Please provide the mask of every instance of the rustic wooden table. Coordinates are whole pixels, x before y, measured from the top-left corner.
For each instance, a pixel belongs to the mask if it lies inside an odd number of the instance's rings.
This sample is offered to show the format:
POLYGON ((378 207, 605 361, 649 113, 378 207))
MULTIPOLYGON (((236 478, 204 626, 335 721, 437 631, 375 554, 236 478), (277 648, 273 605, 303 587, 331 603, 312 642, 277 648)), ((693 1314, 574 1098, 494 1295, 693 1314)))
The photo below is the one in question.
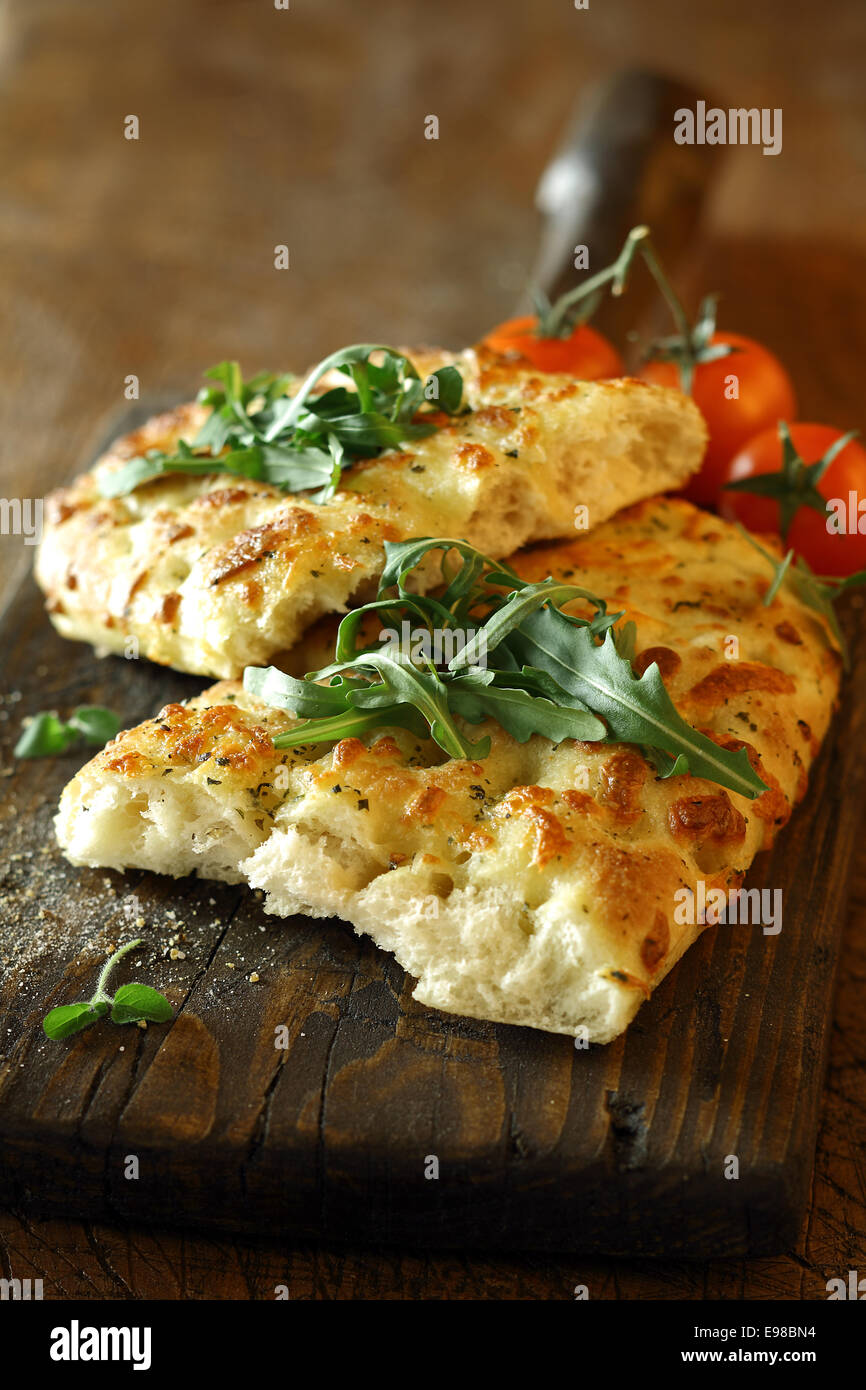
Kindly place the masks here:
MULTIPOLYGON (((763 338, 785 358, 799 386, 802 418, 862 427, 861 366, 866 348, 864 94, 859 65, 866 14, 855 0, 792 13, 786 0, 711 0, 697 10, 686 0, 660 0, 650 9, 632 0, 576 11, 567 1, 415 4, 390 0, 360 7, 347 0, 293 0, 288 12, 254 0, 154 0, 144 9, 103 0, 9 0, 0 7, 0 270, 1 494, 38 497, 72 470, 124 405, 124 378, 134 373, 145 393, 187 395, 201 367, 230 355, 248 366, 303 365, 348 340, 467 342, 511 308, 536 245, 533 185, 581 88, 600 74, 627 65, 658 66, 739 104, 783 108, 784 152, 772 159, 749 147, 732 153, 686 282, 724 291, 723 323, 763 338), (289 246, 290 269, 274 269, 274 246, 289 246), (440 119, 439 141, 423 139, 428 114, 440 119), (139 117, 139 140, 123 138, 128 115, 139 117)), ((0 1277, 43 1277, 47 1298, 270 1298, 280 1283, 296 1298, 567 1298, 584 1282, 593 1298, 824 1298, 826 1279, 866 1263, 866 1026, 866 848, 859 857, 845 941, 811 1209, 797 1251, 776 1259, 695 1264, 281 1246, 63 1222, 32 1224, 18 1214, 0 1213, 0 1277)), ((2 598, 8 598, 33 554, 18 538, 2 537, 2 598)))

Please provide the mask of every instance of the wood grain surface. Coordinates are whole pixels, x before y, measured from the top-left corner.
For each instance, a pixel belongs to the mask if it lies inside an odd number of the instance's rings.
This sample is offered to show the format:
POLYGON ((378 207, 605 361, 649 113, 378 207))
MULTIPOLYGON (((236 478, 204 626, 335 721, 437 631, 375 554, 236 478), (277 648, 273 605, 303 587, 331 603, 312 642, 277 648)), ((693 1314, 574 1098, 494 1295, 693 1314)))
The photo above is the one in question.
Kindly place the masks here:
MULTIPOLYGON (((752 4, 683 5, 595 7, 579 20, 562 5, 437 8, 380 4, 372 17, 347 4, 293 5, 291 36, 277 41, 255 4, 175 5, 159 0, 132 20, 122 6, 34 1, 0 10, 2 237, 3 486, 10 495, 38 495, 79 464, 122 401, 123 376, 137 371, 147 392, 188 392, 201 365, 234 354, 248 366, 299 365, 352 338, 465 340, 511 307, 536 241, 530 191, 583 80, 626 61, 661 62, 698 81, 734 84, 737 104, 784 105, 786 150, 777 161, 737 150, 685 285, 723 290, 723 322, 761 337, 783 355, 800 387, 801 417, 861 425, 860 369, 864 348, 864 252, 858 167, 864 100, 855 58, 864 14, 857 4, 836 4, 833 19, 765 4, 759 39, 752 4), (119 133, 125 113, 140 110, 147 137, 131 148, 119 133), (427 110, 441 113, 444 135, 432 149, 418 135, 427 110), (292 270, 281 280, 269 260, 277 240, 292 244, 292 270)), ((771 1260, 635 1261, 423 1251, 317 1247, 165 1233, 11 1214, 2 1217, 3 1274, 44 1276, 48 1293, 96 1297, 272 1297, 274 1283, 289 1282, 294 1297, 569 1297, 579 1281, 600 1298, 824 1297, 826 1280, 866 1260, 863 981, 866 963, 866 860, 861 849, 843 952, 810 1208, 793 1253, 771 1260)), ((206 999, 200 969, 233 906, 230 890, 204 891, 187 960, 152 965, 199 1004, 240 1012, 251 990, 240 954, 275 949, 254 910, 234 916, 214 960, 238 958, 206 999)), ((56 1125, 82 1093, 89 1097, 85 1138, 98 1151, 138 1069, 158 1050, 157 1029, 135 1038, 118 1060, 75 1054, 55 1088, 17 1096, 56 1125)), ((379 1026, 400 985, 334 925, 318 958, 294 961, 335 1004, 349 964, 369 1003, 357 1026, 379 1026)), ((64 895, 62 877, 45 872, 39 898, 25 898, 31 859, 11 862, 6 883, 38 949, 70 962, 76 902, 64 895)), ((25 630, 29 644, 28 694, 44 705, 85 697, 97 677, 81 651, 61 678, 48 628, 25 630)), ((6 799, 3 814, 36 857, 45 846, 53 789, 38 780, 6 799)), ((212 1075, 191 1034, 189 1074, 174 1111, 195 1144, 212 1075)), ((4 981, 13 1027, 31 1026, 44 1003, 22 948, 4 981)), ((126 927, 122 887, 115 898, 96 877, 99 907, 88 924, 91 960, 126 927)), ((681 1000, 702 960, 718 962, 719 942, 706 937, 665 986, 676 1009, 665 1026, 684 1029, 681 1000)), ((786 837, 780 843, 819 892, 826 841, 786 837)), ((444 1025, 438 1062, 444 1076, 460 1069, 459 1049, 486 1045, 444 1025)), ((146 714, 162 676, 139 668, 128 715, 146 714)), ((8 592, 30 558, 26 546, 2 540, 8 592)), ((167 943, 170 890, 150 929, 167 943)), ((237 1128, 254 1155, 261 1134, 244 1114, 237 1128)), ((838 763, 826 765, 829 796, 846 791, 838 763)), ((814 997, 828 977, 826 957, 806 982, 814 997)), ((793 1092, 783 1076, 771 1125, 793 1092)), ((13 734, 18 701, 3 707, 13 734)), ((154 1114, 145 1091, 137 1121, 154 1114)))

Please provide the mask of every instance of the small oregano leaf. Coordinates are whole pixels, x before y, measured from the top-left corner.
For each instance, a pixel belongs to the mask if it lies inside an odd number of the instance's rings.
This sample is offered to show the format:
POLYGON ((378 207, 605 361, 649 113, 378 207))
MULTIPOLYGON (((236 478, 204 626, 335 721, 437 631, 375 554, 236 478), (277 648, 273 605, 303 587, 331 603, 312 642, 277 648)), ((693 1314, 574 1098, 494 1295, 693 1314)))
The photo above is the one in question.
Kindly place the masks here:
POLYGON ((52 712, 40 712, 25 724, 13 751, 13 756, 18 759, 25 759, 63 754, 75 740, 77 733, 52 712))
POLYGON ((82 738, 92 746, 103 746, 117 735, 121 726, 121 721, 114 713, 100 706, 82 706, 76 708, 68 721, 63 721, 52 711, 41 711, 26 722, 13 751, 13 757, 20 759, 61 755, 82 738))
POLYGON ((43 1028, 47 1036, 54 1040, 61 1040, 85 1028, 111 1011, 111 1021, 120 1024, 148 1020, 156 1022, 168 1022, 174 1015, 168 1000, 162 994, 148 986, 132 983, 120 987, 113 997, 107 993, 106 986, 109 977, 121 959, 142 944, 141 938, 136 938, 117 948, 106 960, 99 975, 94 993, 89 1001, 61 1006, 49 1012, 43 1022, 43 1028))
POLYGON ((68 725, 82 735, 87 743, 93 746, 102 747, 117 736, 121 727, 121 722, 118 716, 104 707, 96 706, 80 706, 73 711, 68 725))
POLYGON ((108 1012, 108 1004, 104 1002, 82 1002, 73 1004, 59 1006, 51 1010, 43 1021, 43 1029, 47 1037, 53 1040, 61 1040, 81 1031, 97 1021, 108 1012))
POLYGON ((147 1020, 155 1022, 167 1022, 173 1017, 173 1010, 167 999, 158 991, 149 986, 134 982, 122 986, 116 991, 110 1017, 113 1023, 122 1024, 147 1020))

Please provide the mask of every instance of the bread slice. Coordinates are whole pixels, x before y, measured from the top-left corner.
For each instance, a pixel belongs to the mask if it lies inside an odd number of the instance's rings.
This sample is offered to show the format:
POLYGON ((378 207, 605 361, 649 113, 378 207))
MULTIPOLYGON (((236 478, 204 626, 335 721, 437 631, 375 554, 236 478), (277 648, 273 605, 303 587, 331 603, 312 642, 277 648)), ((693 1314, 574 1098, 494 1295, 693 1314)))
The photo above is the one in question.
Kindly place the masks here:
POLYGON ((819 615, 803 606, 787 582, 768 608, 761 602, 772 576, 766 562, 737 530, 681 501, 657 499, 634 506, 580 540, 526 552, 510 561, 526 579, 569 576, 615 603, 637 624, 637 670, 656 660, 680 713, 726 748, 743 747, 769 789, 753 802, 691 775, 661 780, 635 746, 532 739, 521 745, 495 725, 470 732, 491 734, 491 751, 484 760, 451 760, 432 742, 399 730, 278 752, 272 737, 297 722, 285 711, 265 708, 234 683, 220 684, 186 706, 174 705, 107 745, 64 790, 56 823, 59 842, 73 863, 244 881, 265 891, 268 912, 341 917, 368 934, 418 980, 414 997, 438 1009, 608 1042, 626 1027, 640 1005, 705 926, 676 911, 685 891, 737 888, 755 853, 768 847, 806 787, 808 769, 826 729, 837 693, 839 660, 819 615))
MULTIPOLYGON (((179 438, 193 439, 208 413, 204 406, 186 405, 118 441, 93 470, 47 499, 44 535, 35 570, 53 623, 62 635, 206 676, 238 676, 247 664, 265 664, 296 642, 308 624, 368 596, 382 570, 385 541, 428 535, 458 535, 498 559, 529 542, 573 535, 577 525, 594 526, 633 501, 682 485, 700 463, 707 439, 703 419, 691 400, 676 391, 626 379, 595 383, 548 375, 469 351, 459 355, 425 352, 412 354, 422 375, 451 360, 460 368, 471 410, 403 451, 392 450, 346 470, 339 494, 323 505, 243 477, 167 475, 123 497, 108 500, 99 494, 99 479, 150 448, 173 449, 179 438)), ((418 576, 422 589, 438 579, 434 564, 418 576)))

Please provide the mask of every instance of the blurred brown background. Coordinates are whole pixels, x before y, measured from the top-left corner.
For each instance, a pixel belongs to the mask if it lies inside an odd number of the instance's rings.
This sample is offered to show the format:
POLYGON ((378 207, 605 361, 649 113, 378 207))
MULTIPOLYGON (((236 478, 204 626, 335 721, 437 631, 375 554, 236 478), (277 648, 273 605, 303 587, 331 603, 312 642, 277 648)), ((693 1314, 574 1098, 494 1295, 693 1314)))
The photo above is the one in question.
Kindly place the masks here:
MULTIPOLYGON (((726 104, 784 109, 784 151, 775 159, 750 146, 733 150, 711 200, 695 260, 706 288, 723 290, 722 324, 762 338, 787 361, 800 391, 802 417, 862 427, 866 242, 866 7, 858 0, 701 0, 594 0, 581 12, 568 0, 293 0, 287 12, 267 0, 0 0, 0 495, 37 496, 74 470, 124 406, 123 378, 138 374, 143 396, 191 395, 203 367, 231 355, 246 367, 303 366, 339 345, 356 340, 461 344, 512 311, 537 246, 533 188, 582 90, 605 73, 636 64, 673 73, 726 104), (291 269, 272 267, 276 243, 290 246, 291 269), (440 140, 423 139, 427 114, 440 117, 440 140), (123 121, 139 116, 140 140, 124 140, 123 121)), ((592 1297, 824 1296, 824 1279, 865 1259, 862 979, 866 976, 865 864, 861 866, 846 951, 813 1207, 800 1251, 779 1261, 683 1267, 561 1260, 296 1251, 254 1251, 237 1242, 119 1234, 71 1225, 36 1228, 4 1216, 0 1252, 20 1275, 45 1276, 47 1290, 81 1296, 270 1296, 273 1284, 288 1277, 294 1297, 569 1297, 576 1281, 589 1281, 592 1297)), ((33 552, 7 539, 2 548, 6 595, 33 552)))

